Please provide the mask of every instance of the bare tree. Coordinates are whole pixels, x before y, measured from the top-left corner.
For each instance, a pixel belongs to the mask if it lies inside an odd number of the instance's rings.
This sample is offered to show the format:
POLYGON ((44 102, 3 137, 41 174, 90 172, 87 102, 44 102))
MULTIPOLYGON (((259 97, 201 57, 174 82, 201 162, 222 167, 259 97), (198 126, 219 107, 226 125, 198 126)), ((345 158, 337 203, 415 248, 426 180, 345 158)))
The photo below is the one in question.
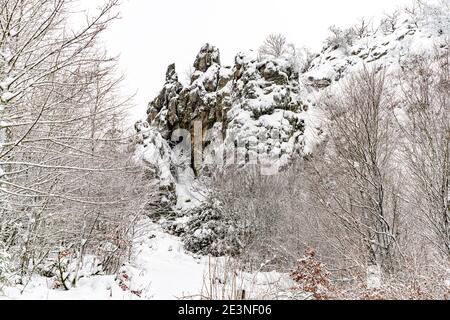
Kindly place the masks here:
POLYGON ((432 231, 432 235, 423 233, 445 257, 450 258, 450 214, 449 191, 450 165, 450 117, 449 113, 450 101, 450 78, 449 55, 448 51, 442 54, 437 51, 431 59, 424 60, 420 57, 415 57, 403 70, 400 76, 403 86, 402 100, 406 108, 406 117, 398 119, 404 138, 403 150, 405 163, 411 176, 412 183, 408 200, 413 204, 414 210, 425 223, 426 230, 432 231))
POLYGON ((86 17, 84 24, 74 29, 68 21, 72 16, 74 2, 70 0, 17 0, 13 1, 0 1, 1 52, 0 77, 1 102, 0 113, 0 221, 0 246, 10 253, 23 278, 50 263, 55 261, 64 289, 76 283, 78 271, 86 253, 97 253, 103 260, 103 271, 112 271, 121 263, 112 259, 122 259, 129 246, 128 231, 139 209, 138 192, 141 185, 137 168, 125 151, 129 139, 122 125, 130 99, 120 97, 119 91, 121 80, 115 69, 115 60, 107 56, 98 45, 100 35, 116 17, 117 0, 107 0, 94 16, 86 17), (68 277, 61 262, 62 258, 78 265, 72 272, 76 275, 68 277))
POLYGON ((384 18, 381 20, 380 27, 382 32, 387 35, 393 33, 397 28, 398 23, 399 21, 400 13, 399 11, 395 11, 389 14, 386 13, 384 18))
POLYGON ((372 21, 368 20, 364 18, 359 19, 359 21, 360 22, 353 27, 353 31, 356 37, 360 39, 361 39, 370 35, 373 31, 372 21))
POLYGON ((265 40, 263 44, 258 51, 260 58, 278 58, 287 52, 288 44, 285 36, 281 34, 270 34, 265 40))
POLYGON ((330 33, 331 31, 331 36, 328 37, 326 41, 326 46, 329 47, 335 47, 335 49, 340 48, 344 50, 348 50, 348 47, 352 45, 355 37, 356 37, 354 28, 342 29, 337 27, 333 25, 329 29, 330 33))
POLYGON ((316 56, 312 50, 308 48, 305 47, 300 49, 301 62, 300 65, 300 72, 303 73, 308 71, 311 66, 313 61, 316 56))
POLYGON ((414 0, 411 5, 405 7, 403 11, 404 11, 414 25, 414 26, 419 27, 419 23, 420 17, 423 11, 423 9, 425 5, 423 1, 421 0, 414 0))
POLYGON ((329 116, 327 127, 328 139, 317 153, 308 170, 312 170, 309 175, 313 207, 320 208, 338 222, 333 227, 337 236, 336 243, 340 243, 342 251, 359 265, 376 265, 387 271, 391 270, 395 263, 395 255, 398 245, 398 236, 401 214, 401 207, 396 177, 396 164, 394 160, 395 138, 390 113, 391 102, 386 91, 384 71, 376 69, 370 70, 365 69, 350 79, 343 88, 342 95, 335 95, 323 101, 321 105, 329 116))

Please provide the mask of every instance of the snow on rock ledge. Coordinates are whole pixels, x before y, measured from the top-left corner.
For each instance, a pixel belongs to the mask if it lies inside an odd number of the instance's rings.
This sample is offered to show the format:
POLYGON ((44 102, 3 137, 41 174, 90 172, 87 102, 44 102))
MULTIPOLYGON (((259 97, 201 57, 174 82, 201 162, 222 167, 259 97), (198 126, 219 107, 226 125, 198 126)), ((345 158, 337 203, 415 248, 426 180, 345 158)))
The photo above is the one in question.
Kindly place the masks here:
MULTIPOLYGON (((256 152, 262 148, 264 156, 274 155, 281 159, 284 155, 284 163, 295 152, 301 153, 303 145, 302 136, 305 129, 304 114, 309 107, 300 100, 302 92, 298 72, 288 60, 282 58, 268 61, 260 61, 246 54, 237 54, 234 67, 220 66, 220 53, 216 47, 207 44, 201 48, 194 63, 195 70, 192 75, 190 84, 184 87, 178 80, 174 64, 168 67, 165 85, 158 95, 149 105, 147 121, 150 127, 156 128, 167 141, 171 140, 173 133, 182 128, 189 132, 191 139, 200 138, 203 149, 211 143, 209 136, 213 130, 221 135, 219 138, 225 146, 226 151, 238 146, 244 146, 242 152, 246 155, 256 152), (196 123, 201 126, 200 137, 195 130, 196 123)), ((204 167, 193 163, 192 168, 198 176, 204 167)))
MULTIPOLYGON (((302 155, 305 145, 304 135, 306 127, 305 121, 308 117, 309 104, 302 101, 301 97, 306 95, 306 90, 299 81, 299 74, 292 62, 285 58, 259 61, 253 52, 240 53, 236 56, 234 66, 221 66, 219 49, 207 43, 200 50, 194 62, 194 70, 189 84, 184 86, 179 80, 174 64, 168 66, 165 83, 161 91, 149 105, 146 120, 136 123, 136 129, 139 135, 138 154, 148 168, 150 179, 159 178, 160 190, 170 194, 158 196, 169 204, 156 214, 151 214, 155 221, 163 217, 162 225, 172 233, 183 236, 189 247, 193 252, 211 253, 216 256, 225 254, 233 250, 226 239, 229 226, 221 226, 220 218, 208 219, 207 208, 198 208, 199 204, 193 185, 197 177, 231 163, 241 166, 251 163, 275 164, 274 168, 269 168, 276 172, 290 161, 292 156, 302 155), (195 161, 193 145, 199 139, 204 154, 203 163, 195 161), (213 228, 205 228, 205 224, 216 226, 213 228), (184 148, 180 147, 180 142, 184 142, 184 148)), ((155 210, 157 205, 148 208, 155 210)))

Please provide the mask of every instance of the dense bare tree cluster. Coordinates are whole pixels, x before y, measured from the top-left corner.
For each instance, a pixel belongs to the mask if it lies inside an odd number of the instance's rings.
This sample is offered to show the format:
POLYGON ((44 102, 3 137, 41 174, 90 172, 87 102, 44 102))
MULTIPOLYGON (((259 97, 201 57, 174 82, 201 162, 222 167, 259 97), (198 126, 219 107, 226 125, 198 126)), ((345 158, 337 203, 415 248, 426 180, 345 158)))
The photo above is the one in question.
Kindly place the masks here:
POLYGON ((412 59, 399 74, 387 73, 383 67, 366 68, 346 80, 339 92, 334 91, 322 98, 321 107, 327 117, 326 126, 326 137, 313 153, 275 176, 262 176, 258 170, 244 170, 230 169, 214 178, 211 199, 222 204, 221 210, 224 217, 239 221, 242 243, 241 258, 253 269, 262 263, 283 268, 291 268, 309 247, 318 252, 318 256, 327 266, 333 281, 338 287, 354 290, 359 297, 375 298, 368 289, 376 289, 380 297, 422 298, 441 297, 448 293, 446 282, 450 260, 449 241, 449 186, 450 108, 449 54, 437 51, 429 60, 412 59))
MULTIPOLYGON (((428 57, 410 55, 398 71, 388 71, 381 65, 365 67, 358 73, 350 75, 320 99, 320 108, 326 120, 324 139, 306 159, 296 159, 292 165, 276 176, 261 176, 257 170, 238 170, 230 168, 213 179, 211 199, 223 204, 223 216, 239 222, 242 242, 241 258, 252 266, 269 261, 269 266, 285 267, 295 263, 306 251, 317 250, 320 258, 328 265, 333 281, 359 288, 359 297, 368 298, 380 297, 427 298, 448 296, 450 289, 448 285, 450 262, 449 150, 450 146, 450 66, 448 45, 441 45, 428 57), (379 296, 364 290, 368 288, 377 288, 379 296)), ((382 33, 389 34, 396 30, 400 17, 406 14, 409 22, 419 27, 423 20, 441 21, 442 8, 448 8, 448 1, 444 0, 435 5, 416 0, 412 6, 385 16, 378 26, 382 33)), ((370 21, 362 20, 350 29, 329 28, 332 34, 325 45, 347 50, 355 41, 376 32, 370 21)), ((292 54, 284 37, 271 35, 259 51, 274 57, 292 54)))
POLYGON ((115 69, 115 60, 107 56, 97 44, 102 33, 116 17, 117 0, 109 0, 92 16, 80 16, 83 22, 73 24, 75 0, 1 0, 0 5, 0 92, 0 251, 6 252, 15 263, 20 282, 26 281, 27 277, 37 271, 58 276, 62 287, 67 288, 75 284, 86 254, 96 254, 102 261, 97 262, 101 271, 113 271, 118 268, 130 245, 130 234, 135 216, 139 210, 137 196, 141 190, 139 172, 127 154, 127 139, 123 124, 128 100, 121 97, 119 91, 121 80, 115 69))
POLYGON ((450 259, 450 212, 449 193, 450 165, 450 118, 449 114, 450 102, 450 57, 448 53, 441 55, 437 55, 429 61, 425 61, 419 57, 412 58, 412 67, 408 68, 400 76, 400 80, 403 85, 403 102, 407 109, 407 120, 402 120, 401 115, 397 116, 401 130, 403 141, 401 148, 404 163, 411 180, 406 199, 424 228, 422 234, 442 255, 450 259))

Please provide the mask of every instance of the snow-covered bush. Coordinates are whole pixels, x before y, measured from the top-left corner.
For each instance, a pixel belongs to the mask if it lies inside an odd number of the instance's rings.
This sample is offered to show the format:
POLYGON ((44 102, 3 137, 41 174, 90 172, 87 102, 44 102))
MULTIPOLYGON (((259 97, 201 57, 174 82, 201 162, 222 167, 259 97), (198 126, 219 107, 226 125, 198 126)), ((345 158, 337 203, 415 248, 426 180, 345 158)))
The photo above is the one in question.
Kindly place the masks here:
POLYGON ((244 287, 244 279, 239 260, 228 257, 213 260, 209 259, 208 263, 208 267, 204 275, 203 284, 200 298, 206 300, 239 300, 252 299, 247 295, 251 288, 247 288, 247 292, 244 287))
POLYGON ((353 28, 343 29, 337 27, 333 25, 329 29, 331 35, 327 39, 325 43, 326 48, 333 47, 331 48, 337 49, 339 48, 347 52, 350 46, 352 46, 354 41, 356 37, 355 31, 353 28))
POLYGON ((390 14, 386 14, 385 17, 381 20, 380 24, 380 28, 382 32, 386 35, 393 33, 397 28, 399 22, 400 12, 396 11, 394 11, 394 12, 390 14))
POLYGON ((300 66, 299 70, 302 74, 308 71, 316 55, 311 49, 304 47, 303 48, 297 49, 300 62, 299 65, 300 66))
POLYGON ((220 204, 216 202, 212 204, 207 204, 193 210, 185 228, 184 241, 186 248, 190 251, 204 255, 223 256, 225 255, 234 256, 238 254, 242 248, 241 237, 243 231, 237 220, 235 221, 224 215, 220 204))
POLYGON ((309 48, 305 47, 298 48, 294 43, 288 42, 285 36, 280 34, 270 34, 266 39, 262 46, 258 50, 258 60, 261 62, 265 60, 269 60, 278 59, 282 58, 287 60, 292 67, 295 72, 305 72, 309 67, 311 63, 315 56, 309 48))
POLYGON ((448 300, 450 297, 450 288, 446 282, 448 274, 447 270, 448 262, 444 261, 434 261, 429 265, 414 266, 414 263, 405 264, 402 271, 387 277, 383 281, 379 286, 373 287, 362 282, 354 286, 352 290, 347 292, 347 298, 369 300, 448 300))

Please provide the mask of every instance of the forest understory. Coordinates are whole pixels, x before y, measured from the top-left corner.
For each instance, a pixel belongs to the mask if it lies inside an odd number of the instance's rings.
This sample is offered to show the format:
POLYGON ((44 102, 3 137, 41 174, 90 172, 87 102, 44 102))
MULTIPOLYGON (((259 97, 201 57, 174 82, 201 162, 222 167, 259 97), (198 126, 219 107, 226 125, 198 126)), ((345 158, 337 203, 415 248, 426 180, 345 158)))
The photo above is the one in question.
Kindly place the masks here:
POLYGON ((124 77, 119 70, 119 58, 108 55, 102 37, 121 16, 119 0, 105 0, 98 9, 88 14, 78 10, 76 0, 0 0, 0 299, 52 299, 323 300, 450 300, 450 0, 416 1, 376 19, 362 19, 348 29, 332 26, 320 52, 297 46, 280 34, 270 34, 259 48, 237 54, 233 65, 223 65, 219 49, 208 42, 201 48, 191 67, 181 78, 175 64, 169 64, 163 86, 139 121, 130 125, 130 116, 136 109, 134 98, 123 93, 124 77))

